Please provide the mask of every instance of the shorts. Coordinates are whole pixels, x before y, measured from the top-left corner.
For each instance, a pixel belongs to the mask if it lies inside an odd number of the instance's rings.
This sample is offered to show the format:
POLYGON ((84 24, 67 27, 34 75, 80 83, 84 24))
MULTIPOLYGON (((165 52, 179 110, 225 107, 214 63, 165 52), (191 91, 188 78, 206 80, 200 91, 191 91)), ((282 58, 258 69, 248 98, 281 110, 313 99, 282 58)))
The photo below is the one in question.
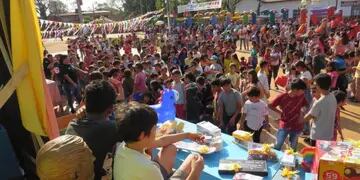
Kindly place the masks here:
POLYGON ((152 158, 152 160, 159 168, 164 180, 185 180, 187 177, 186 173, 179 169, 176 170, 173 174, 169 174, 167 171, 156 159, 152 158))

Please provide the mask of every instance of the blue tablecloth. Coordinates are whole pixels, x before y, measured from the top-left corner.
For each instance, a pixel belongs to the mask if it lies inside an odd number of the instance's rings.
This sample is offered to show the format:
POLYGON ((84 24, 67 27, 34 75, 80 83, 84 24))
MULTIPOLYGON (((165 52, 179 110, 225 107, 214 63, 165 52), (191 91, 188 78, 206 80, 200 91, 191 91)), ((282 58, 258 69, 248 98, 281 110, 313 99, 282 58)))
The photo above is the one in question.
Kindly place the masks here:
MULTIPOLYGON (((219 160, 224 159, 234 159, 247 160, 248 156, 247 150, 234 143, 234 138, 231 136, 226 134, 222 134, 223 144, 223 148, 221 151, 211 154, 203 156, 205 162, 204 169, 201 175, 201 180, 226 179, 231 179, 234 177, 231 175, 220 175, 218 172, 219 160)), ((263 178, 266 180, 271 180, 273 177, 281 167, 280 162, 268 162, 268 176, 263 178)), ((175 167, 179 167, 181 164, 189 154, 189 152, 179 150, 177 154, 175 167)), ((185 123, 184 132, 196 132, 196 125, 192 123, 178 119, 177 120, 185 123)), ((304 177, 303 179, 309 180, 313 178, 312 174, 308 173, 305 174, 304 172, 300 170, 300 177, 304 177)), ((282 156, 284 154, 280 151, 274 150, 280 160, 282 156)))
MULTIPOLYGON (((224 159, 234 159, 247 160, 248 156, 247 150, 234 143, 234 138, 231 136, 226 134, 222 134, 223 144, 223 148, 221 151, 213 153, 214 154, 204 155, 205 166, 201 177, 202 180, 223 179, 231 179, 234 177, 231 175, 220 175, 218 172, 219 160, 224 159)), ((279 163, 267 162, 269 175, 263 179, 265 180, 271 180, 275 174, 281 167, 279 163)), ((189 154, 189 152, 182 151, 178 151, 176 161, 176 167, 179 167, 180 165, 189 154)), ((177 119, 177 121, 181 121, 185 123, 184 132, 196 132, 196 125, 192 123, 185 121, 177 119)), ((282 152, 274 150, 280 159, 282 155, 282 152)))

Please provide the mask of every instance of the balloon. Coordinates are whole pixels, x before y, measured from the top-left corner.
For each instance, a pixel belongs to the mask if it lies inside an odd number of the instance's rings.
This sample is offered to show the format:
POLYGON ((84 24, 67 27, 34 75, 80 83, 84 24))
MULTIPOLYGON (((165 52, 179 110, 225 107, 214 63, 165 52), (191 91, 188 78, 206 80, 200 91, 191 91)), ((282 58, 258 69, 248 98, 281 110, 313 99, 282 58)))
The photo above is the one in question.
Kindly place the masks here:
POLYGON ((162 91, 162 95, 160 104, 152 105, 149 106, 154 109, 156 111, 158 118, 158 123, 163 123, 169 120, 175 120, 176 114, 175 103, 178 98, 178 93, 176 90, 170 89, 165 89, 162 91))

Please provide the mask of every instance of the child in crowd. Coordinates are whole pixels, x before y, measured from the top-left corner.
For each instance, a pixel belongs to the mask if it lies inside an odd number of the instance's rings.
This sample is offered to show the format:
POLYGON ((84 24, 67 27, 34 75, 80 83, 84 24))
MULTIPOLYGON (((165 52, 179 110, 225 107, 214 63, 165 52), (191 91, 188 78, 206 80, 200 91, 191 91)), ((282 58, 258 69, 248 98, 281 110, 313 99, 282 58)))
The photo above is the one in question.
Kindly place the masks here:
POLYGON ((312 120, 312 124, 310 132, 310 139, 308 143, 313 146, 317 145, 316 144, 316 140, 327 140, 329 141, 333 139, 333 136, 336 113, 337 103, 334 94, 329 92, 331 85, 331 78, 328 74, 320 73, 315 78, 315 83, 317 90, 321 93, 321 97, 319 100, 315 101, 309 112, 305 116, 303 120, 308 121, 312 120))
POLYGON ((151 179, 157 180, 164 179, 199 179, 202 170, 204 166, 204 159, 199 155, 189 155, 178 169, 173 173, 172 169, 175 163, 176 151, 176 147, 172 144, 185 139, 189 139, 197 142, 202 143, 204 138, 198 134, 192 133, 183 133, 170 135, 166 135, 156 139, 156 125, 158 121, 157 115, 155 111, 147 106, 133 102, 124 107, 118 107, 116 111, 119 137, 123 143, 117 145, 114 160, 114 167, 113 171, 115 180, 151 179), (163 147, 157 155, 153 156, 145 153, 145 150, 150 150, 159 147, 163 147))
POLYGON ((335 90, 336 88, 336 84, 338 76, 338 74, 336 70, 336 64, 333 60, 332 62, 330 62, 326 65, 326 69, 327 73, 331 78, 331 90, 335 90))
POLYGON ((124 91, 124 97, 126 101, 127 99, 127 101, 131 99, 131 95, 133 94, 134 80, 133 80, 131 71, 129 69, 125 69, 127 70, 124 70, 124 77, 122 82, 122 86, 124 91))
POLYGON ((290 84, 290 90, 277 96, 269 105, 270 109, 282 115, 279 122, 279 128, 277 133, 276 144, 274 148, 280 151, 285 140, 289 135, 290 144, 291 148, 295 150, 297 149, 298 136, 299 136, 303 129, 303 122, 300 121, 301 109, 307 106, 308 104, 304 96, 304 92, 306 88, 305 82, 300 79, 294 79, 290 84), (280 109, 276 108, 279 107, 280 109))
POLYGON ((176 109, 176 115, 178 118, 185 119, 185 84, 182 82, 181 77, 181 72, 177 69, 172 71, 172 78, 173 80, 172 84, 172 88, 178 92, 178 98, 175 105, 176 109))
POLYGON ((333 137, 333 141, 337 141, 337 134, 339 133, 341 140, 344 141, 344 137, 343 135, 341 126, 340 121, 340 111, 341 107, 345 105, 346 103, 346 94, 343 92, 339 90, 337 90, 331 93, 335 94, 334 95, 336 99, 337 103, 336 113, 335 120, 334 133, 333 137))
POLYGON ((240 93, 236 90, 232 88, 231 87, 231 80, 227 78, 221 80, 221 84, 223 91, 220 93, 217 104, 218 108, 217 112, 219 113, 219 119, 220 126, 223 132, 230 134, 234 131, 236 130, 236 125, 240 118, 242 105, 242 98, 240 93))
POLYGON ((290 85, 293 80, 297 78, 298 78, 298 74, 296 70, 296 67, 295 66, 291 66, 290 71, 286 74, 287 80, 287 84, 285 90, 286 88, 286 91, 290 90, 290 85))
POLYGON ((261 62, 260 63, 260 69, 258 73, 257 72, 257 76, 263 88, 265 97, 266 97, 265 99, 269 98, 270 96, 270 84, 268 80, 268 77, 266 73, 268 70, 268 62, 264 61, 263 61, 261 62))
POLYGON ((136 64, 135 65, 135 73, 134 83, 134 87, 133 92, 134 90, 134 95, 133 97, 135 101, 139 101, 140 100, 143 93, 146 92, 147 89, 146 84, 146 76, 144 72, 143 73, 143 68, 142 64, 138 63, 136 64))
POLYGON ((237 89, 235 90, 239 90, 239 86, 240 78, 239 74, 236 72, 237 68, 236 69, 236 64, 232 63, 230 65, 230 72, 226 74, 227 78, 229 78, 231 81, 232 88, 237 89))
POLYGON ((252 87, 248 93, 248 99, 245 103, 243 107, 241 118, 241 119, 237 124, 237 129, 242 129, 251 133, 255 133, 253 135, 253 141, 257 143, 260 143, 260 136, 265 123, 266 126, 269 122, 268 114, 269 114, 268 108, 266 103, 260 99, 260 92, 259 88, 255 87, 252 87))

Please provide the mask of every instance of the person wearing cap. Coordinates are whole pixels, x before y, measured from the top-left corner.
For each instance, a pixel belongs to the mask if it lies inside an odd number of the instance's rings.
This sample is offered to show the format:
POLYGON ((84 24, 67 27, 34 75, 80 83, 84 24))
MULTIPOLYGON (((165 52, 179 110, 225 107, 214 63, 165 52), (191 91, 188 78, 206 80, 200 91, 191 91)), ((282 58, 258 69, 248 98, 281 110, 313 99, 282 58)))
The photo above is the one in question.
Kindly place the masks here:
POLYGON ((48 142, 44 145, 40 149, 37 154, 36 161, 36 169, 39 179, 54 180, 82 179, 94 179, 94 169, 93 165, 94 157, 91 151, 85 142, 82 137, 71 135, 62 135, 48 142))
POLYGON ((222 73, 222 66, 218 63, 219 59, 218 56, 214 55, 212 55, 210 59, 211 60, 207 62, 211 65, 210 66, 206 66, 204 70, 206 74, 207 74, 209 79, 212 80, 214 79, 216 74, 221 73, 222 73))

